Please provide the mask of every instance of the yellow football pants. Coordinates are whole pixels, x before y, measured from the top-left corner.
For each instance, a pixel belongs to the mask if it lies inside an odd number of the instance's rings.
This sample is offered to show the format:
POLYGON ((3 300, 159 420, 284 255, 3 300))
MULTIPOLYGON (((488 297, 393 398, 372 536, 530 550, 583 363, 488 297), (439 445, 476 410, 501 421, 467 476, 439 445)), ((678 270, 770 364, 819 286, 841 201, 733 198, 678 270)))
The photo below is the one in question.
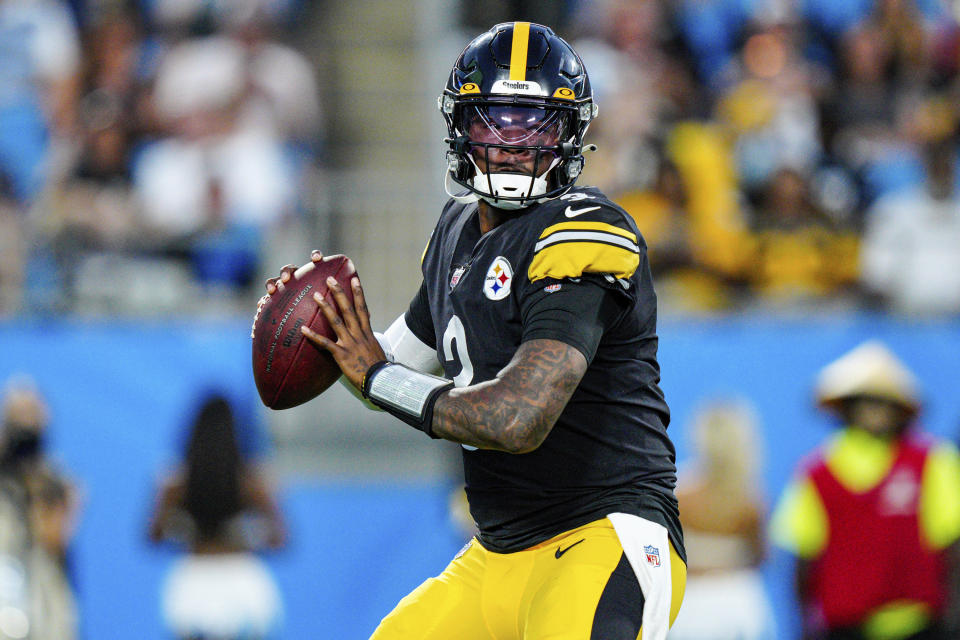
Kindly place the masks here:
MULTIPOLYGON (((686 567, 669 542, 669 569, 657 588, 671 589, 669 597, 654 598, 643 593, 612 522, 605 518, 564 533, 529 549, 504 555, 484 549, 475 539, 452 561, 440 576, 428 579, 405 598, 383 620, 370 640, 632 640, 641 638, 645 602, 651 600, 669 603, 669 624, 673 623, 679 609, 686 581, 686 567)), ((660 548, 650 548, 651 556, 645 560, 653 567, 660 567, 660 548)))

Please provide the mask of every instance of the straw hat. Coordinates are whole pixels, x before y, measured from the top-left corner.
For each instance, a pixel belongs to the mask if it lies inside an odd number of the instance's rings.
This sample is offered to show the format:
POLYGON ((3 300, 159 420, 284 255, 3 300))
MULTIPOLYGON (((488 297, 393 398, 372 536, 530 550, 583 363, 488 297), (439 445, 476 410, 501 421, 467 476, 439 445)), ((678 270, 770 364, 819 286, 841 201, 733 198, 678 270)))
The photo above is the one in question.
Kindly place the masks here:
POLYGON ((872 340, 862 344, 822 369, 817 378, 815 389, 817 403, 824 408, 836 409, 841 401, 848 398, 865 396, 882 399, 898 404, 914 414, 920 409, 920 400, 916 378, 897 357, 879 341, 872 340))

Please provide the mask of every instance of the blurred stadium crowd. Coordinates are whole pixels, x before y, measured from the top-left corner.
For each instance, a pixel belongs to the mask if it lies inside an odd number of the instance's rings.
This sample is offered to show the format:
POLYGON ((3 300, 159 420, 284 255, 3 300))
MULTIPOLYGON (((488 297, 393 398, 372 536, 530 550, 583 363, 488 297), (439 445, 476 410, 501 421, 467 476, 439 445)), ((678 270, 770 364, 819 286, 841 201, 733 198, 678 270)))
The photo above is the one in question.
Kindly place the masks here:
POLYGON ((577 45, 591 72, 603 114, 592 133, 604 152, 588 160, 589 178, 604 185, 636 217, 648 243, 661 299, 668 308, 721 310, 747 306, 807 308, 885 308, 911 314, 956 313, 960 308, 960 205, 955 192, 959 44, 956 3, 915 0, 830 0, 766 1, 605 2, 606 12, 585 10, 580 21, 589 26, 577 45))
MULTIPOLYGON (((464 4, 458 16, 466 29, 520 16, 553 24, 584 56, 603 115, 587 136, 603 150, 589 159, 583 182, 602 186, 636 217, 649 245, 663 308, 683 312, 715 312, 749 308, 824 309, 882 308, 913 315, 960 313, 960 216, 956 161, 960 59, 960 7, 945 0, 603 0, 540 3, 513 1, 464 4)), ((229 300, 247 293, 262 268, 264 235, 284 221, 326 215, 316 204, 324 134, 333 116, 321 112, 315 61, 290 44, 301 14, 314 3, 297 0, 3 0, 0 11, 0 312, 72 310, 176 310, 185 288, 229 300)))
POLYGON ((258 265, 264 231, 286 217, 301 215, 310 205, 311 177, 320 143, 320 112, 313 66, 307 58, 275 37, 297 14, 297 3, 259 0, 121 2, 117 1, 4 0, 0 5, 0 257, 0 308, 4 310, 175 310, 178 298, 199 288, 207 295, 227 295, 248 286, 258 265))

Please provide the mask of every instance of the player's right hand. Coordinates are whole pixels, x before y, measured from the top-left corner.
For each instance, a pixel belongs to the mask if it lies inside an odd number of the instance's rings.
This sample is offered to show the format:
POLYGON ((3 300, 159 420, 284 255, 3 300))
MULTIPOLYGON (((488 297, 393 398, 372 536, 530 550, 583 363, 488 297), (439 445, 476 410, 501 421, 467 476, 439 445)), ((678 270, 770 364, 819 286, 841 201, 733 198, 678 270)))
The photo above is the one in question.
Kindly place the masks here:
MULTIPOLYGON (((279 284, 288 282, 292 278, 292 274, 296 271, 298 267, 294 265, 289 264, 282 267, 280 274, 277 278, 270 278, 266 280, 265 285, 268 297, 272 295, 278 290, 279 284)), ((323 254, 320 250, 314 249, 311 253, 311 261, 314 263, 320 262, 323 258, 323 254)))

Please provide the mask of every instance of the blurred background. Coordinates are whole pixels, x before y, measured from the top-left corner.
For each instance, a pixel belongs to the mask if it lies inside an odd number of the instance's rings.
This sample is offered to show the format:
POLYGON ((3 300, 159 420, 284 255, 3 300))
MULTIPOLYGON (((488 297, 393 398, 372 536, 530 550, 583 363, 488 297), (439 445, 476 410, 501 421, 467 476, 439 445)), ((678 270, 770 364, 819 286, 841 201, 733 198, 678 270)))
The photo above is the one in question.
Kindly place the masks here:
MULTIPOLYGON (((435 103, 457 54, 470 39, 499 21, 526 19, 549 25, 581 52, 601 111, 586 137, 597 146, 579 183, 598 185, 633 215, 646 238, 660 303, 660 362, 681 469, 691 454, 694 416, 705 403, 729 397, 750 405, 756 422, 758 494, 768 510, 799 460, 835 428, 813 402, 813 381, 821 367, 867 339, 880 339, 917 375, 923 400, 922 426, 947 441, 960 438, 960 171, 955 160, 960 120, 960 3, 944 0, 600 0, 567 1, 317 0, 0 0, 0 383, 29 389, 44 405, 44 452, 70 489, 61 556, 79 638, 166 638, 164 589, 184 547, 152 543, 147 531, 164 483, 180 469, 198 403, 215 394, 231 403, 243 469, 259 474, 283 517, 282 543, 263 545, 262 559, 279 593, 275 638, 365 638, 402 595, 441 570, 469 535, 457 514, 458 448, 429 440, 388 417, 366 411, 338 386, 299 409, 270 413, 259 404, 250 370, 250 324, 264 281, 286 263, 304 263, 313 247, 354 258, 379 330, 403 312, 419 284, 418 258, 442 206, 445 129, 435 103)), ((799 629, 788 558, 772 550, 761 567, 780 638, 796 638, 799 629)), ((27 638, 24 628, 0 606, 0 633, 27 638)), ((0 599, 17 585, 0 566, 0 599)))

